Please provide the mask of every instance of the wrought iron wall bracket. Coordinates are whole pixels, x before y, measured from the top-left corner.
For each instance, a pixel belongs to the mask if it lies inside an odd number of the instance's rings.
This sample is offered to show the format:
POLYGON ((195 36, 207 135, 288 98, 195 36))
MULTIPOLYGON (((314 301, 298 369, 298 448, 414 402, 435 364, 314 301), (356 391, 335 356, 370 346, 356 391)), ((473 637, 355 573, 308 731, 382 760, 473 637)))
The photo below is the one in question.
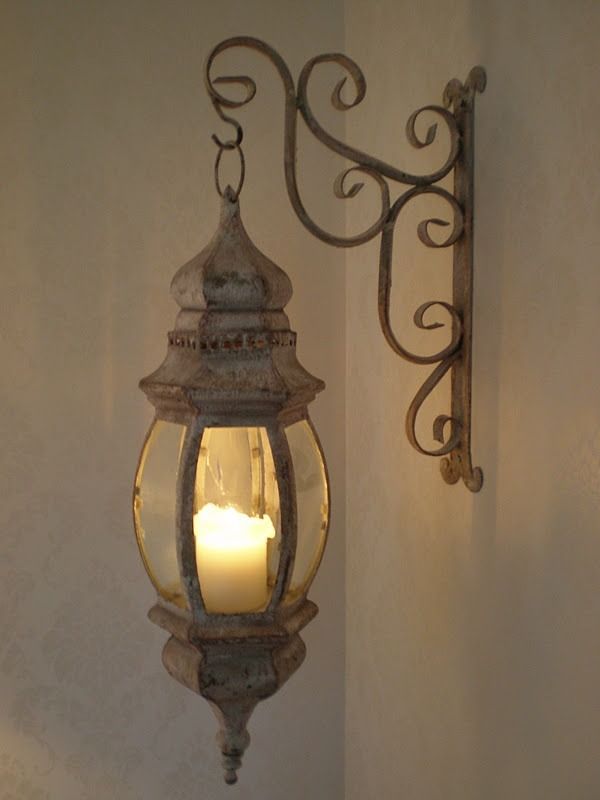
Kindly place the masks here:
POLYGON ((228 113, 249 103, 257 93, 255 81, 247 76, 211 76, 214 59, 221 53, 232 48, 245 47, 260 52, 270 60, 281 77, 284 88, 284 171, 288 194, 295 213, 309 231, 324 242, 340 247, 355 247, 380 235, 378 307, 382 331, 391 348, 404 359, 419 365, 436 365, 417 393, 407 412, 406 430, 409 441, 419 453, 441 458, 441 473, 446 483, 453 484, 461 478, 472 492, 480 491, 483 478, 481 469, 471 464, 471 385, 472 363, 474 115, 475 94, 485 91, 486 77, 483 67, 474 67, 464 83, 454 78, 446 85, 442 105, 427 105, 414 112, 407 121, 406 134, 411 145, 420 149, 430 146, 437 137, 437 124, 431 124, 423 138, 416 131, 416 121, 424 111, 433 114, 448 128, 450 141, 448 157, 439 169, 427 175, 410 174, 346 144, 324 129, 313 113, 308 100, 307 89, 314 67, 327 62, 336 63, 348 73, 334 87, 331 98, 333 106, 342 112, 358 105, 366 95, 366 81, 358 65, 344 54, 336 53, 319 55, 309 60, 302 70, 296 85, 287 66, 279 54, 266 43, 252 37, 233 37, 218 44, 209 55, 205 68, 205 84, 215 110, 223 121, 233 126, 234 137, 224 141, 213 135, 218 151, 215 169, 216 189, 223 195, 218 172, 224 151, 236 151, 240 160, 240 177, 237 189, 228 191, 238 197, 244 181, 245 165, 242 148, 243 131, 239 122, 228 113), (390 318, 394 226, 403 209, 412 199, 423 194, 432 194, 447 202, 452 222, 435 218, 422 221, 417 228, 418 237, 426 247, 453 247, 453 294, 451 303, 438 300, 422 304, 414 313, 414 322, 421 330, 432 330, 444 326, 438 321, 425 321, 426 312, 437 306, 450 316, 450 342, 441 350, 430 355, 417 355, 403 347, 393 331, 390 318), (333 151, 353 163, 336 178, 333 191, 340 200, 354 198, 365 184, 359 181, 350 183, 349 176, 359 175, 376 183, 380 196, 380 209, 377 219, 363 231, 351 236, 339 236, 321 228, 309 215, 299 194, 296 175, 297 127, 299 114, 317 139, 333 151), (423 403, 449 370, 451 377, 451 407, 449 415, 439 415, 433 422, 433 439, 441 445, 433 449, 424 447, 416 435, 416 419, 423 403), (234 84, 243 90, 243 97, 236 100, 226 97, 217 87, 234 84), (451 231, 442 242, 432 239, 429 229, 448 225, 451 231), (409 187, 391 202, 389 180, 409 187), (438 183, 453 171, 453 193, 441 187, 438 183), (341 95, 349 76, 354 88, 352 99, 348 100, 341 95))

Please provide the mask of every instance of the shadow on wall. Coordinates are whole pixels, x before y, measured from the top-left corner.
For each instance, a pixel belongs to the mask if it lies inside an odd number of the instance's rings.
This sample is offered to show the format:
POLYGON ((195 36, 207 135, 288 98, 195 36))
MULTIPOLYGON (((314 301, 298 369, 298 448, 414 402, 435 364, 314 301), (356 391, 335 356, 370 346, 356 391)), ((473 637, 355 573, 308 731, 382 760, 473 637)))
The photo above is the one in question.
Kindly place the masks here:
POLYGON ((577 75, 572 49, 566 48, 560 14, 551 14, 539 34, 532 6, 471 3, 472 40, 480 43, 480 59, 489 73, 484 114, 477 115, 474 447, 485 473, 484 489, 472 507, 472 571, 464 592, 464 669, 470 686, 479 796, 494 800, 598 796, 600 770, 594 751, 600 730, 600 694, 596 677, 600 663, 600 640, 594 613, 600 576, 598 521, 600 509, 600 415, 591 404, 598 378, 578 354, 600 334, 592 313, 586 317, 586 293, 598 297, 598 280, 589 269, 583 275, 584 292, 577 292, 578 250, 560 239, 565 214, 573 227, 586 206, 565 207, 560 182, 561 161, 570 160, 575 171, 585 169, 568 131, 556 120, 559 113, 570 116, 556 95, 577 75), (505 50, 510 31, 522 31, 511 58, 505 50), (565 336, 573 336, 571 351, 564 343, 565 336))

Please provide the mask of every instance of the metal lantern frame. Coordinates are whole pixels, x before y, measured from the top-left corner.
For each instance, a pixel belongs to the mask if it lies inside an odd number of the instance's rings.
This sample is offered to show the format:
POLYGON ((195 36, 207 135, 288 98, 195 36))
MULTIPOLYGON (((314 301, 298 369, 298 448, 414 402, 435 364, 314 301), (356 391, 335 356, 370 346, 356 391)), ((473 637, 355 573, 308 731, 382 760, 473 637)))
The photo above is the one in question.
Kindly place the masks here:
MULTIPOLYGON (((285 273, 254 246, 241 223, 238 199, 229 188, 224 192, 220 225, 210 244, 176 274, 170 290, 181 307, 174 330, 168 333, 168 352, 162 366, 139 384, 157 410, 146 444, 157 420, 186 426, 177 474, 174 534, 185 609, 160 593, 157 604, 148 612, 151 620, 172 634, 163 651, 163 664, 174 678, 210 701, 221 724, 219 738, 227 782, 235 782, 242 755, 250 740, 245 725, 257 701, 273 694, 302 663, 306 648, 297 633, 317 614, 317 606, 306 597, 321 560, 328 531, 329 481, 321 444, 308 412, 308 405, 325 384, 302 368, 296 357, 296 336, 283 309, 291 295, 291 285, 285 273), (264 428, 273 458, 279 501, 281 540, 276 578, 265 610, 242 613, 207 612, 198 573, 193 522, 197 467, 203 435, 210 428, 264 428), (298 514, 294 465, 286 430, 301 420, 308 424, 322 463, 327 522, 316 558, 297 597, 289 597, 297 544, 298 514)), ((145 444, 138 467, 140 473, 146 448, 145 444)), ((153 566, 145 564, 151 579, 153 566)), ((133 507, 141 501, 136 494, 133 507)))

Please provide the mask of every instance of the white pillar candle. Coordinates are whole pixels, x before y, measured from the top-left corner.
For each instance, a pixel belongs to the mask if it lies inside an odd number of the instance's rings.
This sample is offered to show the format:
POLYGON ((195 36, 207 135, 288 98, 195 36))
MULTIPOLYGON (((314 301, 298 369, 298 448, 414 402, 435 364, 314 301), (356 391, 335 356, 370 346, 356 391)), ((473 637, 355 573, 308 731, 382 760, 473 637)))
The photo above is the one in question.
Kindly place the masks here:
POLYGON ((225 613, 240 613, 261 610, 267 600, 267 539, 275 537, 275 529, 269 516, 251 517, 231 507, 223 508, 208 502, 195 514, 193 521, 196 544, 196 559, 202 595, 207 611, 225 613))

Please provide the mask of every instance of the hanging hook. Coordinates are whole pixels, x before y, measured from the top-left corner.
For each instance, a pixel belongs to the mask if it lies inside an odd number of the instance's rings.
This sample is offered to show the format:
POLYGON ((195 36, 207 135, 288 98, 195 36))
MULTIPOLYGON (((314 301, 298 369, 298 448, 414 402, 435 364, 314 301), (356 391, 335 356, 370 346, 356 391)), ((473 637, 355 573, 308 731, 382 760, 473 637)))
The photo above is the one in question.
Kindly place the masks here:
POLYGON ((240 175, 237 187, 233 193, 232 201, 237 201, 243 185, 245 177, 245 158, 242 149, 238 143, 232 140, 227 141, 223 143, 213 134, 213 140, 217 145, 219 149, 216 157, 214 170, 215 184, 217 191, 222 198, 224 194, 219 177, 219 169, 222 156, 225 151, 237 151, 240 162, 240 175))

